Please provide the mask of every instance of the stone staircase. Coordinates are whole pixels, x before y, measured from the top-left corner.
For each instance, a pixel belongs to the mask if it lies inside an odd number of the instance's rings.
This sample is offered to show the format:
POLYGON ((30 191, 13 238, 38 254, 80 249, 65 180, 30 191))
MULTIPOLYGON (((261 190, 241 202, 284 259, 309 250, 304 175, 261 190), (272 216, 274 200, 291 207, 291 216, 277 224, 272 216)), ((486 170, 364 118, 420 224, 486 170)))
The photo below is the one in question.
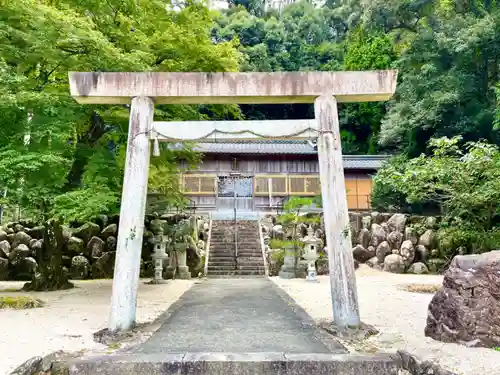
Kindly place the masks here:
POLYGON ((265 276, 265 271, 260 239, 259 226, 258 221, 246 221, 240 220, 236 222, 228 220, 213 220, 212 226, 207 276, 213 278, 232 277, 265 276), (235 232, 237 232, 237 256, 235 245, 235 232))

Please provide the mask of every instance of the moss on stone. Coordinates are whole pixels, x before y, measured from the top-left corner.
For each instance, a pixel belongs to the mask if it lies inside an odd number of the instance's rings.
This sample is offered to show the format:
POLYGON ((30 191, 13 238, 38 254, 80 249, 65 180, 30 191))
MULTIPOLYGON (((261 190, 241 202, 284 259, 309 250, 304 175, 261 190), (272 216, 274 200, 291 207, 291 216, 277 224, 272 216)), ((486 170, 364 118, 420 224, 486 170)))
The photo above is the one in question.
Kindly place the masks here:
POLYGON ((46 304, 41 300, 33 297, 27 296, 0 296, 0 309, 8 308, 15 309, 25 309, 42 307, 46 304))
POLYGON ((424 293, 433 294, 437 292, 441 287, 441 285, 439 284, 408 284, 406 285, 401 285, 400 288, 402 290, 414 293, 424 293))

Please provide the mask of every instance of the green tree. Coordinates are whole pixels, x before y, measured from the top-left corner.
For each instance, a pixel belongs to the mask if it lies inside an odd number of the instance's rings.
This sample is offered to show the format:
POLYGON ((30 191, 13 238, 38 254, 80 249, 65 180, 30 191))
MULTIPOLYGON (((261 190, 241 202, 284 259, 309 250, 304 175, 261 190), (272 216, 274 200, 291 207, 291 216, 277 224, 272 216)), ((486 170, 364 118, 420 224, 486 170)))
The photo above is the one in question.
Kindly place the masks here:
MULTIPOLYGON (((129 106, 81 106, 70 97, 67 71, 236 71, 241 58, 232 41, 214 44, 210 35, 213 24, 211 13, 205 6, 193 2, 178 12, 168 10, 169 1, 99 0, 0 0, 0 110, 2 117, 0 132, 0 187, 8 189, 7 204, 23 206, 29 215, 44 221, 46 228, 45 242, 37 255, 39 270, 27 288, 38 290, 63 288, 68 285, 61 263, 62 236, 61 222, 86 221, 97 214, 117 211, 121 189, 129 113, 129 106)), ((190 148, 179 150, 165 150, 163 157, 153 161, 152 175, 159 171, 168 172, 159 181, 153 178, 153 188, 163 187, 164 197, 174 205, 180 199, 177 168, 179 159, 195 160, 196 156, 190 148)), ((241 118, 238 106, 184 106, 162 105, 155 109, 155 118, 161 120, 241 118)))
POLYGON ((500 140, 498 131, 493 128, 498 105, 495 90, 498 84, 498 59, 500 55, 499 31, 500 21, 499 9, 490 2, 441 2, 433 18, 428 18, 426 23, 417 24, 411 41, 406 47, 396 65, 402 72, 395 99, 386 117, 382 122, 380 141, 383 145, 408 152, 411 157, 427 151, 425 146, 430 138, 436 137, 461 135, 466 141, 476 141, 482 139, 498 144, 500 140))
MULTIPOLYGON (((117 209, 121 188, 128 122, 128 106, 79 106, 69 95, 67 71, 236 71, 241 57, 231 41, 214 45, 210 37, 212 23, 211 14, 205 6, 193 3, 178 12, 167 11, 165 1, 71 1, 0 0, 0 25, 0 108, 4 116, 0 133, 0 155, 3 161, 0 177, 0 186, 8 188, 10 203, 32 209, 42 214, 46 212, 59 213, 67 220, 74 220, 117 209), (26 134, 30 134, 30 144, 25 146, 23 139, 26 134)), ((163 105, 156 108, 155 118, 162 120, 241 118, 238 106, 183 106, 163 105)), ((165 168, 172 170, 177 164, 177 158, 164 158, 165 168)), ((165 178, 175 178, 171 173, 165 178)))

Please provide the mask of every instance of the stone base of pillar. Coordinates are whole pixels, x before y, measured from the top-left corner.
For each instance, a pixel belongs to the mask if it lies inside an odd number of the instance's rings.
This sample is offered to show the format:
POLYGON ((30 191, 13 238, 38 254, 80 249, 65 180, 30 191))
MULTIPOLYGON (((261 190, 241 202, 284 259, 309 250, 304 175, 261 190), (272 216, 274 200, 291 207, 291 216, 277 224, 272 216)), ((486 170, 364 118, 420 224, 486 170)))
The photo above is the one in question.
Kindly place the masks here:
POLYGON ((279 272, 279 277, 283 279, 291 279, 296 278, 296 272, 294 271, 283 271, 283 270, 279 272))
POLYGON ((318 283, 319 281, 316 276, 316 271, 312 272, 308 272, 308 274, 306 278, 307 281, 310 282, 318 283))
POLYGON ((279 277, 285 279, 289 279, 296 278, 297 276, 295 253, 295 251, 293 247, 289 247, 285 249, 286 253, 285 252, 284 262, 279 273, 279 277))
POLYGON ((177 275, 177 278, 180 279, 191 279, 191 274, 188 266, 179 266, 179 271, 177 275))
POLYGON ((168 266, 164 272, 163 276, 165 280, 166 279, 174 279, 176 275, 176 268, 172 267, 173 266, 168 266))

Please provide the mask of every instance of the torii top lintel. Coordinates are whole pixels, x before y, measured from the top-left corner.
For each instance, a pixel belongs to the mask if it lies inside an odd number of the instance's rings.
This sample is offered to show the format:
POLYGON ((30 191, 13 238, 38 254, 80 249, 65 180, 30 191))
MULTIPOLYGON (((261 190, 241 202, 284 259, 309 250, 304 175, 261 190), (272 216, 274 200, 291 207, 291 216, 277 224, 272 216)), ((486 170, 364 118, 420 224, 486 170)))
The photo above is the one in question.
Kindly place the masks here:
POLYGON ((272 103, 312 103, 316 97, 324 95, 334 95, 339 102, 385 101, 389 99, 395 92, 397 76, 397 70, 381 70, 377 71, 306 72, 242 73, 174 73, 152 72, 133 73, 127 72, 70 72, 69 77, 71 94, 79 103, 90 104, 120 104, 129 103, 134 96, 146 96, 154 98, 155 103, 188 104, 249 104, 272 103))

